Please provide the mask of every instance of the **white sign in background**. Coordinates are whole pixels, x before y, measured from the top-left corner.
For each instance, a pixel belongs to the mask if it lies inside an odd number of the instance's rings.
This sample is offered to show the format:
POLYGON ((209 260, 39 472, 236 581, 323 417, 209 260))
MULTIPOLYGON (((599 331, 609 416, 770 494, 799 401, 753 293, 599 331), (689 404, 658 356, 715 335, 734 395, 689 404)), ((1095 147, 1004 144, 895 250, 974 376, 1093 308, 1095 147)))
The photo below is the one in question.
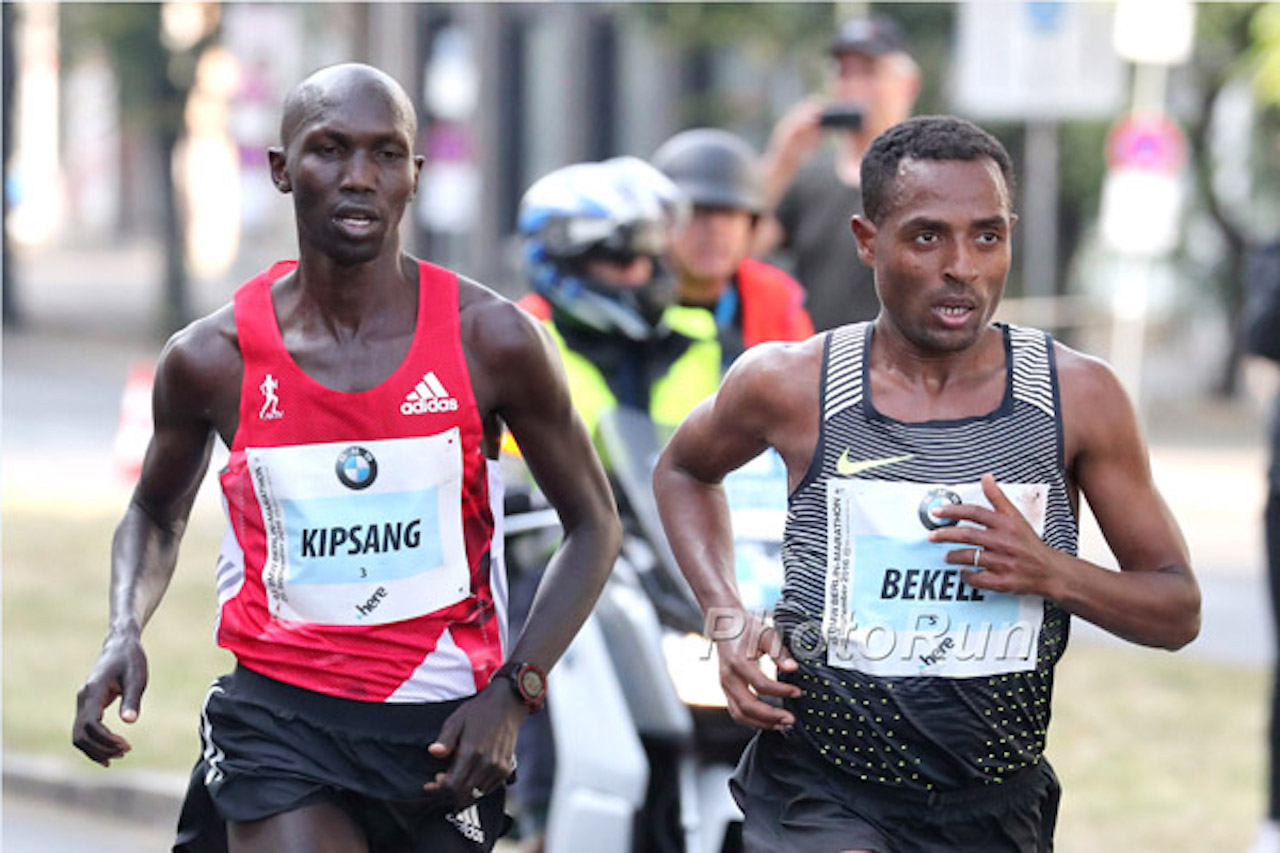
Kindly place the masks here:
POLYGON ((1125 70, 1112 45, 1113 10, 1111 4, 1050 2, 969 2, 960 6, 957 30, 957 47, 952 100, 958 113, 968 118, 1021 121, 1096 118, 1114 115, 1125 103, 1125 70))

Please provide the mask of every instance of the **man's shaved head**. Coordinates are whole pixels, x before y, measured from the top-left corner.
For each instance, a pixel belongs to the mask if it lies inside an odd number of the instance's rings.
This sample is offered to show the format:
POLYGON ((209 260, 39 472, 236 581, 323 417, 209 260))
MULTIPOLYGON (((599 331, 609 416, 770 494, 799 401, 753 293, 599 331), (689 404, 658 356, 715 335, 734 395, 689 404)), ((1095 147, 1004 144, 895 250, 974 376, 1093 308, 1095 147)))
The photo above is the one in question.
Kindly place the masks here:
POLYGON ((287 149, 296 132, 326 107, 351 98, 384 98, 405 122, 411 139, 416 136, 417 128, 416 114, 411 99, 396 80, 379 69, 361 63, 344 63, 323 68, 313 73, 293 88, 285 98, 281 123, 281 143, 287 149))

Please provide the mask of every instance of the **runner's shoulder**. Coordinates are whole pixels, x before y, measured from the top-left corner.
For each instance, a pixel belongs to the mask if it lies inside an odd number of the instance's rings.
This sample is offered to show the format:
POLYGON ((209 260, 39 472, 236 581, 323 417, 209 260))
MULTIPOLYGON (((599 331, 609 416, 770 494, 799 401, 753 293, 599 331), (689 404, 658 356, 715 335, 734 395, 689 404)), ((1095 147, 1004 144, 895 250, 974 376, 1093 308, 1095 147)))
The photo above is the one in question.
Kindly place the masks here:
POLYGON ((1064 409, 1068 411, 1074 406, 1083 406, 1087 403, 1103 403, 1126 396, 1122 383, 1113 368, 1103 359, 1078 351, 1058 341, 1054 341, 1054 356, 1064 409))
POLYGON ((1132 447, 1131 441, 1141 441, 1136 410, 1119 377, 1111 366, 1102 359, 1082 353, 1055 342, 1055 352, 1061 403, 1061 412, 1068 462, 1073 465, 1081 453, 1092 449, 1112 447, 1117 440, 1132 447))
POLYGON ((822 334, 816 334, 802 341, 791 342, 773 341, 758 344, 747 349, 732 365, 725 379, 725 388, 753 394, 784 394, 798 390, 810 393, 816 388, 821 369, 824 342, 822 334))
POLYGON ((209 314, 192 322, 172 335, 161 353, 157 370, 159 379, 175 382, 191 383, 200 388, 207 389, 228 381, 239 383, 243 368, 243 361, 239 346, 233 306, 229 303, 209 314))
POLYGON ((481 362, 495 366, 519 367, 528 366, 525 360, 532 358, 537 364, 538 356, 548 351, 551 341, 540 322, 514 302, 484 285, 459 275, 459 305, 461 334, 464 345, 481 362))

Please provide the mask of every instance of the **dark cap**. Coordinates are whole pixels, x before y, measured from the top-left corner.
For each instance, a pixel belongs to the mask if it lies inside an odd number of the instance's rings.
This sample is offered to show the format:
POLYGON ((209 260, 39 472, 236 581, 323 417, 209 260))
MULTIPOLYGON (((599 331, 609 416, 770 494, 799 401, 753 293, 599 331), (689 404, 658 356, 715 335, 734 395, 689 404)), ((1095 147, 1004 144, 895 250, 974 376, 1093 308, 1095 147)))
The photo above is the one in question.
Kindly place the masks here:
POLYGON ((873 56, 877 56, 897 52, 908 52, 907 39, 901 26, 893 19, 884 15, 873 15, 848 20, 842 24, 830 48, 832 54, 837 55, 848 52, 857 52, 873 56))
POLYGON ((758 156, 747 142, 733 133, 715 128, 698 128, 678 133, 660 146, 653 156, 652 163, 677 185, 695 206, 715 207, 760 214, 764 207, 764 187, 758 164, 758 156))

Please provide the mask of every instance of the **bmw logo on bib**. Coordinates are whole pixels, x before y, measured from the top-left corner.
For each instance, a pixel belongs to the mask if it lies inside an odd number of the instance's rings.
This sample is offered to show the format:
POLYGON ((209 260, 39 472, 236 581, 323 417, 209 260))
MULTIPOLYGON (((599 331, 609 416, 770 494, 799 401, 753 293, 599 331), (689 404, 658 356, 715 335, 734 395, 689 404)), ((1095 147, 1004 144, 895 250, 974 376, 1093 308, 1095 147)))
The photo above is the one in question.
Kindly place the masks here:
POLYGON ((962 503, 960 496, 956 492, 945 488, 938 488, 928 492, 921 501, 918 512, 920 521, 927 529, 932 530, 947 526, 953 526, 958 524, 958 520, 938 517, 935 513, 940 508, 947 505, 953 505, 962 503))
POLYGON ((375 458, 371 452, 359 446, 352 446, 343 451, 338 457, 335 468, 338 479, 347 487, 354 490, 361 490, 370 486, 377 477, 378 466, 375 458))

